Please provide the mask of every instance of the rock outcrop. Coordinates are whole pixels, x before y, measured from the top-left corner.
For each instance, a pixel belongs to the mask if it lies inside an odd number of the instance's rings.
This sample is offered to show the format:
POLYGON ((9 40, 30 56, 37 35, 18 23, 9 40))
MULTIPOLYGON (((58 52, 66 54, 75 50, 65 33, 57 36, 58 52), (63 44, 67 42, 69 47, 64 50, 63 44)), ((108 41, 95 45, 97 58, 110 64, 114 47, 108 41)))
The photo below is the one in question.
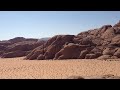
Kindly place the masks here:
POLYGON ((13 57, 22 56, 26 56, 25 60, 26 59, 32 60, 36 59, 40 60, 55 59, 53 60, 60 59, 99 59, 112 59, 120 58, 120 22, 119 22, 113 26, 109 25, 105 25, 100 28, 86 31, 84 32, 82 32, 77 35, 57 35, 51 38, 44 39, 34 39, 30 38, 18 37, 11 39, 7 41, 0 41, 0 56, 5 58, 6 57, 13 57), (21 54, 20 53, 20 52, 26 52, 21 54))
POLYGON ((38 39, 31 39, 33 38, 26 39, 22 37, 17 37, 12 39, 11 39, 7 41, 0 41, 0 57, 5 58, 7 58, 20 57, 28 55, 30 52, 30 51, 43 44, 47 42, 43 40, 38 41, 38 39))
POLYGON ((120 58, 120 26, 120 22, 119 22, 113 26, 109 25, 105 25, 100 28, 86 31, 84 32, 82 32, 77 35, 57 35, 49 39, 44 45, 45 46, 40 46, 40 47, 31 51, 26 57, 26 59, 43 59, 41 60, 48 59, 55 59, 53 60, 60 59, 97 59, 95 58, 101 59, 118 58, 120 58))
POLYGON ((47 41, 48 42, 43 45, 39 47, 38 47, 31 52, 31 53, 26 56, 26 59, 33 59, 31 60, 36 59, 37 59, 40 54, 44 56, 43 60, 44 59, 52 59, 56 56, 54 55, 59 52, 64 46, 65 45, 68 43, 73 43, 73 41, 74 35, 57 35, 53 37, 47 41))
POLYGON ((54 59, 78 59, 80 55, 81 51, 85 50, 85 49, 90 46, 85 45, 81 45, 72 43, 68 43, 70 44, 66 45, 57 53, 56 54, 54 59))
POLYGON ((21 57, 26 55, 26 52, 24 51, 15 51, 11 52, 3 53, 4 54, 0 57, 5 58, 10 58, 17 57, 21 57))

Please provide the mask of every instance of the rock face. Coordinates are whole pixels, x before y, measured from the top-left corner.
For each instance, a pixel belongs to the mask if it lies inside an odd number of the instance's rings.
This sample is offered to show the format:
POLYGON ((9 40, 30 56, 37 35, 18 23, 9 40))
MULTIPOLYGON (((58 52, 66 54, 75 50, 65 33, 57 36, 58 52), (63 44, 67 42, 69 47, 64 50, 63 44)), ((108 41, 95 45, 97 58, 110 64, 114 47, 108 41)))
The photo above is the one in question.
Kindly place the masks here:
POLYGON ((38 43, 34 41, 24 41, 16 43, 15 43, 11 45, 9 45, 6 49, 6 51, 17 51, 15 50, 27 51, 32 50, 40 45, 44 43, 45 42, 40 42, 38 43))
POLYGON ((66 45, 57 53, 56 54, 54 59, 78 59, 81 52, 81 51, 86 50, 84 49, 90 46, 85 45, 81 45, 72 43, 68 43, 70 44, 66 45))
POLYGON ((48 59, 55 59, 53 60, 60 59, 97 59, 95 58, 101 59, 118 58, 120 58, 120 26, 120 22, 119 22, 113 26, 109 25, 105 25, 100 28, 86 31, 84 32, 82 32, 77 35, 57 35, 51 38, 42 46, 40 46, 31 51, 26 57, 26 59, 43 59, 41 60, 48 59))
POLYGON ((24 51, 15 51, 11 52, 5 53, 0 57, 5 58, 10 58, 17 57, 21 57, 26 55, 26 52, 24 51))
POLYGON ((73 41, 74 35, 57 35, 53 37, 46 42, 48 43, 46 43, 42 46, 38 47, 31 52, 31 53, 26 56, 26 59, 33 59, 31 60, 36 59, 37 59, 40 54, 44 56, 43 60, 44 59, 52 59, 56 56, 54 55, 59 52, 64 46, 65 45, 68 43, 72 43, 73 41))
POLYGON ((17 37, 12 39, 11 39, 7 41, 0 41, 0 57, 4 58, 8 58, 19 57, 25 56, 29 54, 31 50, 32 50, 41 45, 45 43, 46 41, 43 40, 39 41, 37 40, 39 39, 31 39, 33 38, 26 39, 22 37, 17 37))
POLYGON ((114 56, 118 56, 116 57, 120 58, 120 48, 118 48, 114 54, 114 56))

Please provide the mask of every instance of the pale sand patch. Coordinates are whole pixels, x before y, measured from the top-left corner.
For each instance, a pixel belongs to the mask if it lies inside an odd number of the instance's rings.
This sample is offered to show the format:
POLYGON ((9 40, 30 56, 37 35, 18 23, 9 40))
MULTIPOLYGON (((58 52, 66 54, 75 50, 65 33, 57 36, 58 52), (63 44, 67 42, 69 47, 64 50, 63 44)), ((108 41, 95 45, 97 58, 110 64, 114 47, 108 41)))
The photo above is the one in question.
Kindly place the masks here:
POLYGON ((23 60, 23 56, 22 58, 10 58, 0 59, 0 79, 61 79, 68 78, 70 76, 84 76, 82 77, 91 76, 98 76, 107 74, 111 74, 115 75, 120 76, 120 61, 110 61, 96 60, 90 59, 92 60, 84 60, 80 59, 76 60, 23 60))

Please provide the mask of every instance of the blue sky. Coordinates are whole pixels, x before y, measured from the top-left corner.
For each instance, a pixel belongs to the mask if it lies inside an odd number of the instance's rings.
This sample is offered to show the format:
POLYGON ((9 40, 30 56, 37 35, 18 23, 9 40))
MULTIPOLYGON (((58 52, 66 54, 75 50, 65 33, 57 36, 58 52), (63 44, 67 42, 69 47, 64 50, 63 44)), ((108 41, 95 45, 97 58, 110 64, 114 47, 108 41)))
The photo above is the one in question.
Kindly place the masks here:
POLYGON ((81 32, 84 31, 101 27, 102 25, 106 25, 108 24, 113 25, 117 23, 120 19, 120 11, 0 11, 0 40, 5 40, 20 36, 21 37, 32 38, 36 38, 51 37, 58 34, 72 34, 76 35, 81 32))

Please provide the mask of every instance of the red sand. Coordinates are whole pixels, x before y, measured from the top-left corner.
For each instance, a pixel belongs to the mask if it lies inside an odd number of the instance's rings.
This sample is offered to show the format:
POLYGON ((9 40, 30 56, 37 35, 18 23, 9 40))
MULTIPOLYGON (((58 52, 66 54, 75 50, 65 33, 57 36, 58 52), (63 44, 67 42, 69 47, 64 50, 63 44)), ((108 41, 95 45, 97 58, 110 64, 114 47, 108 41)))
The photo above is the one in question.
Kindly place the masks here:
POLYGON ((113 61, 95 60, 79 60, 81 59, 75 60, 23 60, 23 56, 22 58, 16 58, 0 59, 0 79, 61 79, 68 78, 70 76, 98 76, 107 74, 111 74, 115 75, 120 76, 120 61, 113 61))

